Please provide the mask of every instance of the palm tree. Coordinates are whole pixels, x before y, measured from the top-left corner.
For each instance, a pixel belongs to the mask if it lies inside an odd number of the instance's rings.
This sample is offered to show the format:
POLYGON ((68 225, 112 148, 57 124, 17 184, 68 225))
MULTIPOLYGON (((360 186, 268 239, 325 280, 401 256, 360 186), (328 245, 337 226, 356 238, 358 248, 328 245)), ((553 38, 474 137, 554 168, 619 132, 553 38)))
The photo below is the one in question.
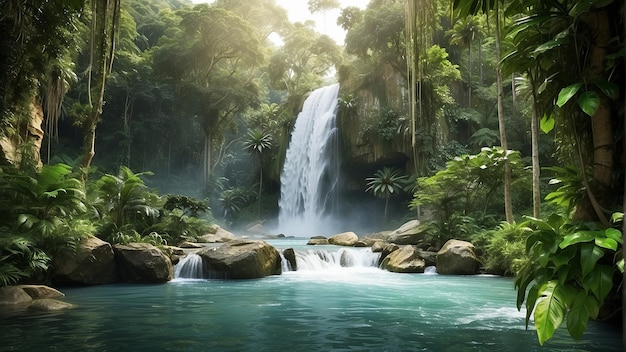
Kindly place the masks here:
POLYGON ((258 195, 258 215, 261 216, 261 200, 263 180, 263 153, 269 149, 271 149, 273 140, 271 135, 261 130, 256 130, 248 132, 248 138, 244 143, 244 147, 249 153, 257 155, 259 161, 260 173, 260 177, 258 195))
POLYGON ((388 199, 394 194, 405 188, 404 187, 407 179, 407 175, 401 175, 399 171, 393 168, 385 167, 378 170, 373 177, 366 178, 368 188, 365 191, 372 192, 375 196, 385 198, 385 204, 384 215, 385 223, 387 220, 388 199))
POLYGON ((450 43, 459 46, 463 48, 468 47, 468 107, 472 109, 472 44, 478 37, 480 35, 479 30, 478 16, 469 16, 462 19, 457 20, 452 29, 448 31, 450 43))

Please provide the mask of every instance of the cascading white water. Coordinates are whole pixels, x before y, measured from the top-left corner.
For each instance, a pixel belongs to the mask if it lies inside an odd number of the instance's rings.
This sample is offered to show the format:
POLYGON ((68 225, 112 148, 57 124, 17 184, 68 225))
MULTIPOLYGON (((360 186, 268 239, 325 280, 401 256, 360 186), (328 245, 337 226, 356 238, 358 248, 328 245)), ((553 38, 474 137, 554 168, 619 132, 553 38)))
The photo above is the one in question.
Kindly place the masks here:
POLYGON ((339 84, 335 84, 314 90, 303 104, 303 108, 296 120, 281 176, 281 196, 279 202, 279 230, 290 235, 304 235, 327 234, 328 229, 323 226, 332 222, 332 215, 336 208, 336 188, 339 176, 338 138, 337 133, 336 118, 339 84))
POLYGON ((177 263, 175 267, 174 278, 201 279, 203 278, 203 265, 202 258, 198 255, 194 253, 190 253, 185 256, 177 263))
POLYGON ((373 253, 369 248, 365 249, 343 248, 337 250, 314 249, 306 250, 295 250, 297 269, 298 271, 307 270, 313 271, 334 269, 342 267, 377 267, 380 253, 373 253))

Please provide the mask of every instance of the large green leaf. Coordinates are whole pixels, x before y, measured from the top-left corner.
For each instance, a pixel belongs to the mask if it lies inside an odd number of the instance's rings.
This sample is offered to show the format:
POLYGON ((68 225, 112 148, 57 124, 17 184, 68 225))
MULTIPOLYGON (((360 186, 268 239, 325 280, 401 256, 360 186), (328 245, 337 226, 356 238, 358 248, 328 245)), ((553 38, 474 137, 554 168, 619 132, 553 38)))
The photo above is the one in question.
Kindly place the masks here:
POLYGON ((579 340, 586 328, 590 318, 595 319, 599 312, 599 304, 597 299, 592 295, 588 295, 584 290, 580 290, 573 302, 567 317, 567 328, 570 334, 573 338, 579 340))
POLYGON ((561 324, 565 317, 567 309, 567 293, 563 286, 556 281, 549 281, 541 286, 538 293, 539 297, 534 312, 535 325, 540 345, 542 345, 553 336, 554 332, 561 324))
POLYGON ((579 231, 564 237, 564 238, 559 245, 560 248, 563 249, 571 245, 583 242, 590 242, 597 238, 596 237, 595 233, 591 231, 579 231))
POLYGON ((582 83, 576 83, 561 89, 561 90, 558 95, 558 97, 556 105, 560 107, 561 107, 567 103, 578 91, 582 86, 582 83))
POLYGON ((595 244, 600 247, 613 250, 613 251, 617 251, 618 245, 617 241, 611 238, 595 238, 595 244))
POLYGON ((608 238, 610 238, 618 242, 618 243, 622 243, 622 232, 614 228, 607 228, 604 232, 605 236, 608 238))
POLYGON ((584 277, 591 272, 594 268, 597 262, 604 254, 603 250, 592 243, 586 243, 581 246, 581 253, 580 257, 581 261, 582 276, 584 277))
POLYGON ((616 269, 611 266, 603 265, 597 265, 588 275, 584 277, 582 281, 585 288, 591 290, 601 304, 604 299, 609 293, 613 286, 613 275, 616 269))
POLYGON ((589 116, 593 116, 598 108, 600 100, 598 94, 592 91, 588 91, 583 93, 578 99, 578 103, 581 109, 589 116))
POLYGON ((619 87, 615 84, 611 82, 605 81, 600 81, 595 83, 595 84, 605 95, 611 99, 617 99, 619 96, 619 87))
POLYGON ((544 114, 540 121, 540 127, 541 131, 547 134, 553 130, 555 126, 555 120, 553 115, 551 114, 544 114))

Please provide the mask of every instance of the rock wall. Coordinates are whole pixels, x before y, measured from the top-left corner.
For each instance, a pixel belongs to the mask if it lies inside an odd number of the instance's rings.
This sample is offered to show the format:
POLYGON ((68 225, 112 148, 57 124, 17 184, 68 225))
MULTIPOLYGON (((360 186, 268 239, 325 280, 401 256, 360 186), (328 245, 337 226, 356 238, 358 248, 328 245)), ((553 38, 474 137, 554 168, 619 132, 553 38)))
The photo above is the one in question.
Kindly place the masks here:
POLYGON ((412 165, 411 156, 411 145, 410 124, 407 109, 407 96, 403 77, 398 74, 389 66, 385 66, 376 74, 381 79, 374 84, 367 85, 345 76, 340 85, 340 99, 352 99, 355 107, 351 109, 340 107, 337 119, 340 134, 342 150, 342 164, 349 177, 347 188, 352 189, 362 188, 364 179, 373 175, 376 171, 384 166, 393 166, 400 169, 410 170, 412 165), (380 126, 381 112, 389 109, 405 120, 403 125, 396 126, 407 133, 396 134, 392 139, 387 139, 380 134, 380 126))

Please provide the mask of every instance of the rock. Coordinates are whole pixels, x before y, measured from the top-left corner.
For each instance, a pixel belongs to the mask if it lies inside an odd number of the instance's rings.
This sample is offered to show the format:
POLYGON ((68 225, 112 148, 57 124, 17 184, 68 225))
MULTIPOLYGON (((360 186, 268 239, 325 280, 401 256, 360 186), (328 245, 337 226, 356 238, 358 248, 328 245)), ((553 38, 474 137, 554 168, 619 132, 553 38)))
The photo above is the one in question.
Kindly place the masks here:
POLYGON ((64 285, 68 284, 77 285, 90 285, 109 284, 119 281, 114 253, 110 244, 99 239, 93 236, 89 236, 82 239, 73 255, 60 256, 56 257, 53 263, 54 270, 51 280, 54 285, 64 285))
POLYGON ((402 225, 400 228, 393 231, 386 236, 386 241, 391 243, 395 243, 399 245, 416 245, 423 241, 425 236, 424 237, 423 228, 419 226, 420 222, 417 220, 412 220, 402 225))
POLYGON ((17 286, 7 286, 5 287, 0 287, 0 305, 13 305, 28 304, 32 302, 32 297, 21 288, 17 286))
POLYGON ((418 249, 412 246, 406 246, 389 254, 383 261, 381 265, 382 268, 392 272, 405 273, 423 273, 426 266, 424 259, 422 258, 418 249))
POLYGON ((370 247, 370 245, 364 241, 358 240, 360 241, 355 242, 353 246, 356 247, 370 247))
POLYGON ((426 266, 436 266, 437 262, 437 252, 427 251, 420 250, 420 255, 424 260, 426 262, 426 266))
POLYGON ((243 279, 261 278, 266 276, 280 274, 282 270, 281 265, 281 259, 277 250, 266 242, 261 240, 256 241, 250 240, 233 240, 218 247, 201 249, 196 253, 202 257, 204 265, 204 271, 212 278, 243 279))
POLYGON ((384 246, 381 252, 381 254, 379 258, 378 265, 380 266, 386 257, 393 252, 401 248, 397 245, 392 243, 393 244, 384 244, 384 246))
POLYGON ((216 225, 215 232, 204 235, 199 238, 207 243, 221 243, 230 241, 236 239, 236 236, 232 233, 223 229, 216 225))
POLYGON ((130 283, 162 283, 171 280, 173 276, 173 267, 169 258, 156 247, 147 243, 131 243, 127 245, 116 244, 114 248, 118 268, 122 281, 130 283))
POLYGON ((329 244, 329 240, 325 237, 323 236, 313 236, 308 240, 307 245, 327 245, 329 244))
POLYGON ((338 234, 337 234, 333 236, 328 239, 328 243, 330 244, 342 246, 354 246, 355 243, 359 240, 357 235, 353 232, 346 232, 338 234))
POLYGON ((371 251, 375 253, 380 252, 382 252, 383 248, 387 245, 385 242, 379 241, 377 241, 373 243, 371 247, 371 251))
POLYGON ((175 246, 171 246, 165 245, 164 247, 163 245, 163 250, 169 255, 175 255, 180 256, 185 255, 185 251, 180 247, 175 246))
POLYGON ((38 299, 32 302, 28 307, 28 309, 33 310, 48 312, 52 312, 57 311, 68 309, 75 307, 74 305, 69 303, 49 298, 42 299, 38 299))
POLYGON ((297 269, 297 262, 295 252, 296 251, 292 248, 287 248, 282 251, 283 256, 288 263, 292 271, 296 271, 297 269))
POLYGON ((246 233, 248 233, 252 235, 264 235, 267 233, 262 223, 258 223, 251 226, 246 229, 246 233))
POLYGON ((193 249, 199 249, 204 247, 204 246, 198 243, 188 242, 190 241, 186 241, 179 244, 178 247, 182 248, 193 249))
POLYGON ((479 267, 479 262, 475 254, 474 247, 470 242, 455 240, 448 240, 438 253, 436 258, 437 262, 437 273, 443 275, 466 275, 477 274, 479 267))
POLYGON ((61 292, 55 289, 48 286, 42 285, 21 285, 17 286, 26 292, 33 300, 48 298, 55 298, 64 297, 65 295, 61 292))

